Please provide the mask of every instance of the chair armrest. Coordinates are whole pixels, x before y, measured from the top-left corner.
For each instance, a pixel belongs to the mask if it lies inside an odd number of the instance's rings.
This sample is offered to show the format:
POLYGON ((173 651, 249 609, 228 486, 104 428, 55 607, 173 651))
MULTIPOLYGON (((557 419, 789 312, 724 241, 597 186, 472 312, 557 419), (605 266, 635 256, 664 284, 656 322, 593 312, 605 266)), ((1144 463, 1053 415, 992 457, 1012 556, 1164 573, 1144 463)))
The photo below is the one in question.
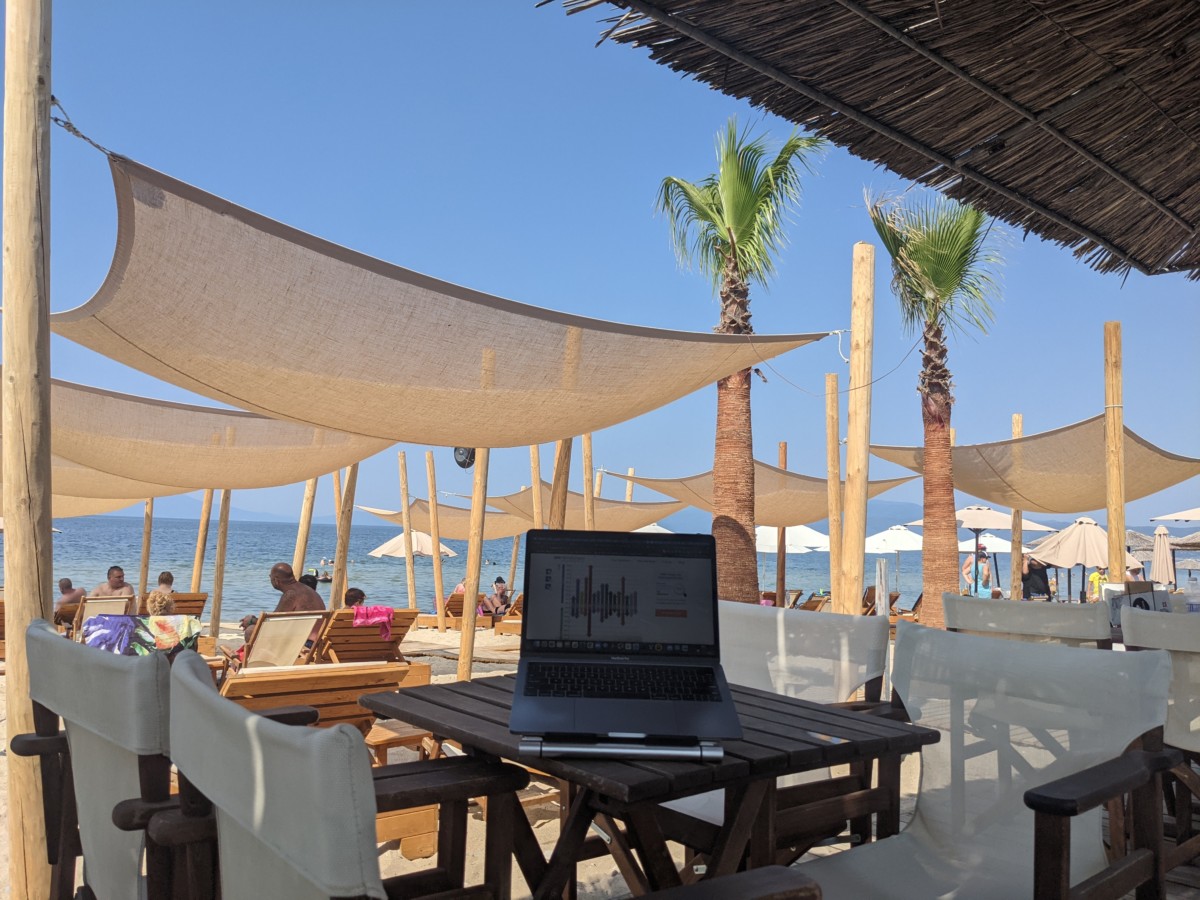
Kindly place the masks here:
POLYGON ((260 711, 259 715, 279 723, 289 725, 301 725, 305 726, 315 724, 319 721, 320 713, 315 707, 300 705, 293 705, 273 708, 260 711))
POLYGON ((1115 758, 1025 792, 1024 799, 1025 805, 1036 812, 1059 816, 1076 816, 1147 783, 1155 775, 1182 763, 1183 757, 1180 751, 1172 749, 1160 751, 1129 751, 1115 758))
POLYGON ((147 826, 147 833, 154 842, 163 847, 176 847, 208 841, 215 840, 217 832, 215 814, 211 812, 202 816, 188 815, 176 808, 158 812, 151 817, 147 826))
POLYGON ((173 797, 168 800, 153 802, 138 798, 132 798, 120 802, 114 807, 112 815, 113 824, 119 829, 126 831, 138 831, 146 829, 151 819, 155 814, 179 808, 179 797, 173 797))
POLYGON ((14 736, 9 743, 9 750, 19 757, 38 757, 68 753, 68 744, 65 731, 61 731, 57 734, 44 736, 33 733, 27 733, 14 736))

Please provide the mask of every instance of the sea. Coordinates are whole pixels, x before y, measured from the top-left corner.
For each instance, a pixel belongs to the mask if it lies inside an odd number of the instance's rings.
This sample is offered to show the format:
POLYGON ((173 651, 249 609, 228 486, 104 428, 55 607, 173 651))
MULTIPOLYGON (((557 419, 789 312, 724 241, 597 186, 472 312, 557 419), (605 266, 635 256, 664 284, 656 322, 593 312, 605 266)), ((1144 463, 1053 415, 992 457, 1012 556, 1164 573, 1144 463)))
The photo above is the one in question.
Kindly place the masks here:
MULTIPOLYGON (((140 567, 143 521, 140 517, 97 516, 56 520, 61 532, 54 535, 54 583, 65 576, 89 591, 103 582, 109 566, 120 565, 136 589, 140 567)), ((269 570, 276 562, 292 562, 297 530, 296 524, 270 522, 230 521, 221 617, 226 622, 276 606, 278 594, 269 583, 269 570)), ((353 524, 349 546, 347 587, 361 587, 371 605, 408 606, 404 558, 372 558, 368 552, 394 537, 400 530, 391 525, 353 524)), ((160 518, 154 519, 149 558, 149 582, 152 589, 161 570, 173 572, 176 590, 189 591, 199 524, 195 520, 160 518)), ((888 588, 915 595, 921 591, 921 553, 907 552, 898 555, 866 556, 864 586, 876 583, 878 559, 886 560, 888 588)), ((484 542, 480 589, 486 592, 498 574, 519 592, 523 584, 523 547, 514 572, 511 568, 513 541, 509 538, 484 542)), ((809 592, 829 589, 828 553, 788 554, 785 580, 788 589, 809 592)), ((337 534, 333 525, 313 524, 304 567, 309 570, 331 570, 337 534)), ((414 564, 418 610, 434 612, 433 559, 417 557, 414 564)), ((459 555, 443 559, 444 588, 448 593, 466 574, 467 541, 442 540, 459 555)), ((216 521, 211 524, 201 579, 201 590, 211 592, 216 552, 216 521)), ((759 553, 759 579, 762 590, 776 589, 776 555, 759 553)), ((1001 556, 1001 582, 1007 587, 1007 556, 1001 556)), ((328 603, 329 583, 323 583, 317 588, 328 603)))

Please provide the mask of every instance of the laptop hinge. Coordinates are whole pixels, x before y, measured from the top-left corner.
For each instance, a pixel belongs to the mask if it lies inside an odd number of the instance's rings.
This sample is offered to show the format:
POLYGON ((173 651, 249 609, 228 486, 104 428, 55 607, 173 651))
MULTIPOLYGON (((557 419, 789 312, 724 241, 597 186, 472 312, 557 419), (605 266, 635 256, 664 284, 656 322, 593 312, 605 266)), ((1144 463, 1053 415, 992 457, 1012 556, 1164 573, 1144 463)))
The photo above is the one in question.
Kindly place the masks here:
POLYGON ((723 760, 723 747, 715 742, 701 741, 694 744, 666 744, 584 741, 547 740, 534 736, 524 736, 519 739, 519 757, 544 758, 552 757, 603 758, 624 760, 635 759, 682 760, 698 762, 718 762, 723 760))

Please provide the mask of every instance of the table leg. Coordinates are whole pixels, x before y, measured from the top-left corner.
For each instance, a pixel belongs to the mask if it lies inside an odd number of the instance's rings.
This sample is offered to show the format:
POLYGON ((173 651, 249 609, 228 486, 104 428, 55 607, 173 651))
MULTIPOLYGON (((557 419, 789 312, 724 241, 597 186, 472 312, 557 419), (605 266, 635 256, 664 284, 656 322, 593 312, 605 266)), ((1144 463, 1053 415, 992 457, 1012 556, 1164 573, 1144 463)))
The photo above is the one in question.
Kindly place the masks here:
MULTIPOLYGON (((877 840, 898 834, 900 829, 901 756, 896 753, 878 758, 878 783, 881 790, 885 792, 887 806, 877 811, 875 826, 875 839, 877 840)), ((864 841, 869 840, 869 834, 864 836, 864 841)))
POLYGON ((526 813, 523 810, 513 818, 513 850, 517 863, 526 882, 532 888, 542 882, 546 875, 547 863, 526 813))
MULTIPOLYGON (((706 879, 734 873, 739 868, 753 829, 758 819, 770 784, 768 779, 759 779, 739 789, 726 789, 726 806, 725 823, 720 832, 705 875, 706 879)), ((773 840, 769 851, 774 851, 773 840)))
POLYGON ((640 847, 649 889, 658 890, 682 885, 682 880, 668 849, 665 838, 652 808, 644 806, 630 808, 625 816, 631 835, 631 839, 640 847))
POLYGON ((597 814, 596 821, 610 837, 609 851, 614 859, 620 872, 633 896, 641 896, 649 892, 649 886, 645 875, 633 854, 633 848, 625 833, 614 819, 609 814, 597 814))
POLYGON ((590 803, 591 793, 585 789, 578 789, 571 803, 570 810, 560 831, 560 835, 552 854, 543 879, 536 886, 532 886, 534 900, 550 900, 563 895, 564 888, 574 888, 577 857, 592 821, 593 813, 590 803))
POLYGON ((484 882, 492 887, 494 900, 510 900, 512 884, 512 861, 515 848, 514 838, 516 819, 525 817, 515 794, 492 796, 488 804, 485 840, 484 882))
POLYGON ((767 788, 751 832, 749 868, 758 868, 774 864, 777 844, 776 820, 778 793, 774 779, 765 780, 767 788))

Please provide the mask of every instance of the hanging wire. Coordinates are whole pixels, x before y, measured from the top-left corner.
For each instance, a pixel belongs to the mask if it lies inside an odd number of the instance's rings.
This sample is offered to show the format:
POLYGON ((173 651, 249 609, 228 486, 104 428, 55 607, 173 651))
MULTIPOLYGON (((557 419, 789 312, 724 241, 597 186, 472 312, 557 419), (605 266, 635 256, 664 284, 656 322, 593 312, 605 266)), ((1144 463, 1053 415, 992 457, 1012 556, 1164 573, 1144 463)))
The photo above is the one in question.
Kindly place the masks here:
MULTIPOLYGON (((848 394, 853 391, 864 389, 880 382, 890 376, 898 370, 921 343, 922 338, 918 338, 894 367, 883 374, 874 378, 865 385, 850 387, 843 390, 839 390, 838 394, 848 394)), ((822 397, 826 395, 824 391, 819 392, 811 391, 791 381, 769 362, 764 359, 759 355, 760 363, 787 385, 804 394, 815 397, 822 397)), ((850 331, 846 329, 829 333, 838 335, 839 344, 838 349, 839 355, 845 363, 849 364, 849 359, 842 354, 841 343, 841 335, 850 331)), ((757 355, 757 347, 749 340, 754 349, 757 355)), ((766 380, 759 371, 759 376, 766 380)), ((753 335, 745 335, 749 339, 753 335)))
POLYGON ((62 113, 62 117, 51 116, 50 121, 62 128, 70 134, 82 140, 101 152, 106 156, 112 158, 115 154, 83 133, 75 126, 66 110, 58 99, 51 95, 51 108, 56 108, 62 113))

